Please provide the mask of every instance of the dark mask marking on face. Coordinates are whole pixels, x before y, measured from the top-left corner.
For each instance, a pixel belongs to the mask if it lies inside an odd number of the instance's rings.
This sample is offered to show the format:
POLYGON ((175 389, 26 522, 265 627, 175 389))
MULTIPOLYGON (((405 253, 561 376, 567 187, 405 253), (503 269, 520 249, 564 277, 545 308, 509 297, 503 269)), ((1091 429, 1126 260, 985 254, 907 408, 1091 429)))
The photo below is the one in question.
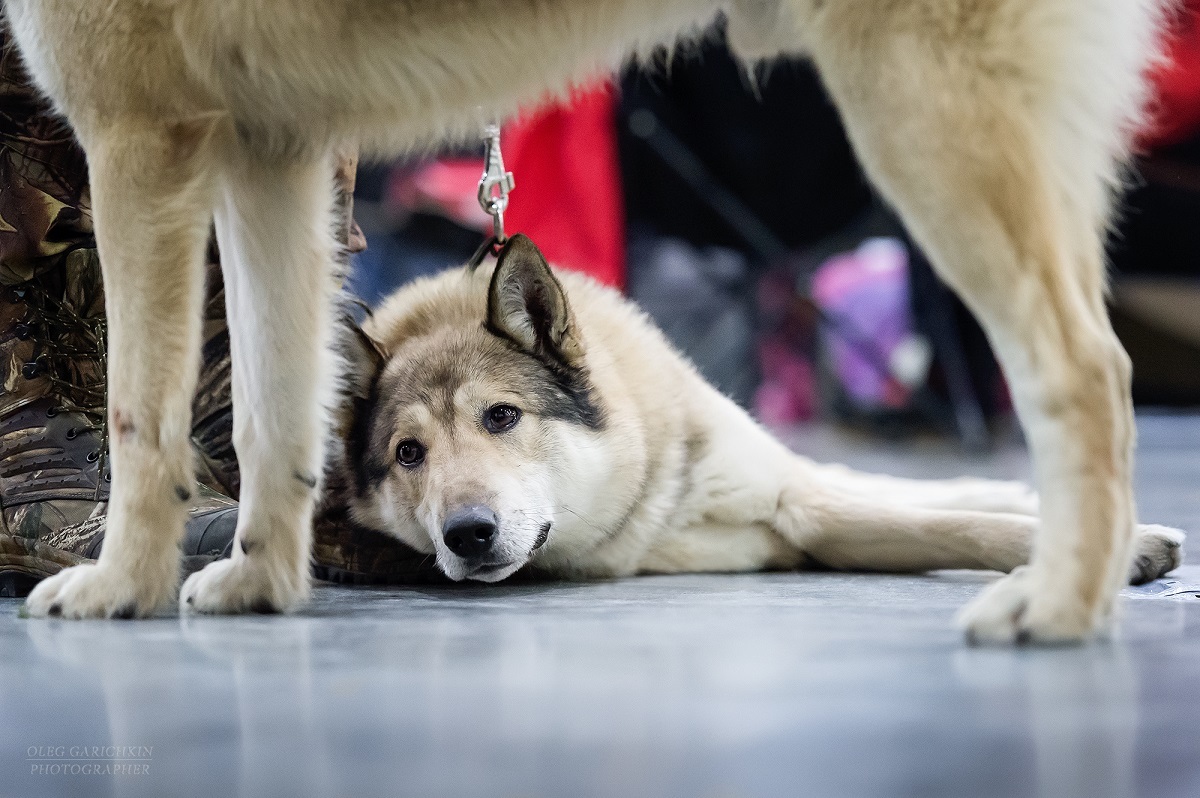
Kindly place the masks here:
POLYGON ((548 390, 536 392, 536 399, 540 400, 536 409, 540 415, 579 425, 596 431, 604 429, 606 420, 603 410, 595 396, 595 392, 586 369, 567 366, 556 361, 527 352, 504 334, 488 329, 513 352, 536 367, 529 375, 538 381, 545 383, 548 390))

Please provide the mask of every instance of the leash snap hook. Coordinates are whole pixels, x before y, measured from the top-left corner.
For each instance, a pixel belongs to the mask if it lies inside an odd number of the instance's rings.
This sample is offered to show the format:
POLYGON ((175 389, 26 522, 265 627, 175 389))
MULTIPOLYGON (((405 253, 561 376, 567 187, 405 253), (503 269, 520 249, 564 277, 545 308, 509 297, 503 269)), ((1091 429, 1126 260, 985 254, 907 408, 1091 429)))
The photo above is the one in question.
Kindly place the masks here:
POLYGON ((504 231, 503 214, 507 207, 509 199, 508 195, 515 185, 512 173, 505 170, 500 145, 500 126, 496 123, 491 123, 485 126, 485 170, 480 179, 478 190, 478 201, 483 210, 493 218, 493 236, 497 244, 502 244, 507 240, 504 231))

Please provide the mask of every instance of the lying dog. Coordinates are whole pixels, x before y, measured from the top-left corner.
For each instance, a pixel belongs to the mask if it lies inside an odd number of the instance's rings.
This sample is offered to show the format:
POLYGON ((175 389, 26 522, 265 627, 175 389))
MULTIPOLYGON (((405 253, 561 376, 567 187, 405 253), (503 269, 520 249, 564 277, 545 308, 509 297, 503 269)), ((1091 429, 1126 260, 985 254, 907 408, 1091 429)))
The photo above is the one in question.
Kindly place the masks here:
POLYGON ((243 498, 234 556, 191 577, 181 592, 181 608, 209 612, 292 608, 307 596, 311 514, 322 462, 323 416, 332 367, 328 353, 332 151, 347 142, 378 154, 477 130, 481 122, 654 47, 694 33, 724 13, 731 44, 747 62, 784 53, 810 55, 840 110, 861 161, 944 276, 979 316, 1005 368, 1036 462, 1043 521, 1030 566, 993 585, 967 612, 967 625, 981 640, 1082 640, 1106 624, 1135 546, 1130 365, 1105 316, 1102 235, 1153 43, 1157 0, 506 0, 411 0, 5 0, 5 10, 30 73, 71 122, 88 155, 97 241, 103 265, 109 312, 109 422, 113 477, 107 538, 99 563, 70 569, 40 584, 27 600, 30 614, 71 617, 144 616, 163 607, 177 591, 177 550, 191 478, 188 423, 198 357, 203 252, 213 220, 222 256, 232 341, 235 419, 243 498))
MULTIPOLYGON (((363 399, 347 440, 351 511, 363 522, 431 555, 449 578, 499 581, 525 566, 559 577, 604 577, 694 571, 746 571, 810 566, 907 572, 946 568, 1013 570, 1027 562, 1037 523, 1037 497, 1022 483, 971 479, 920 481, 857 473, 840 466, 820 465, 786 450, 739 407, 706 382, 636 307, 615 292, 573 272, 553 272, 528 238, 517 234, 504 249, 494 269, 456 270, 403 287, 366 325, 371 357, 359 365, 363 399)), ((1140 529, 1131 581, 1155 579, 1180 564, 1181 532, 1149 525, 1140 529)))

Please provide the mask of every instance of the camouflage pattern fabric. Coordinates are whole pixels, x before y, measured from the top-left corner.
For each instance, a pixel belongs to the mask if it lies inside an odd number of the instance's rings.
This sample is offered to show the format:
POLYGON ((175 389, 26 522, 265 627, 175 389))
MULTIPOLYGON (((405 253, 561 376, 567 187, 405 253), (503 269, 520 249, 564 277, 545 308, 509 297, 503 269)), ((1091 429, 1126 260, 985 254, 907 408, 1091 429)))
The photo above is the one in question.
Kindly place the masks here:
POLYGON ((229 333, 225 318, 225 300, 222 277, 215 247, 211 246, 207 271, 207 294, 203 312, 203 343, 201 368, 192 407, 193 416, 192 441, 197 454, 197 481, 214 491, 236 500, 240 491, 240 477, 232 437, 231 372, 229 333))
POLYGON ((26 78, 15 53, 0 32, 0 282, 8 299, 0 308, 0 349, 3 353, 0 414, 63 389, 84 413, 103 404, 104 298, 92 229, 85 159, 65 124, 49 113, 26 78), (50 341, 36 341, 32 324, 62 327, 50 341))
POLYGON ((15 49, 9 45, 7 33, 0 29, 0 187, 0 285, 18 285, 61 266, 67 254, 77 249, 94 249, 87 181, 80 176, 86 175, 86 160, 65 123, 50 113, 26 77, 15 49))
POLYGON ((66 126, 49 113, 26 79, 17 56, 0 31, 0 533, 12 536, 0 545, 0 566, 10 558, 21 561, 23 570, 38 572, 33 562, 46 556, 57 564, 59 553, 43 551, 39 542, 44 534, 103 515, 107 495, 104 429, 105 322, 103 289, 93 236, 84 158, 66 126))

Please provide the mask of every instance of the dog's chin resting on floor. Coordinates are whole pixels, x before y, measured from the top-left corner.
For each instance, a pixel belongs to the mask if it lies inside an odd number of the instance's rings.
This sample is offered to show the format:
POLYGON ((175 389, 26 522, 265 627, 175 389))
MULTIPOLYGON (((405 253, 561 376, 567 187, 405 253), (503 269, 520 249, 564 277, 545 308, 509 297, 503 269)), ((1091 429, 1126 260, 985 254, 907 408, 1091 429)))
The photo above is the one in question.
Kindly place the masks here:
MULTIPOLYGON (((356 517, 433 556, 449 578, 497 582, 524 567, 561 577, 607 577, 649 573, 752 571, 810 566, 890 572, 961 568, 1013 571, 1027 564, 1037 524, 1038 497, 1023 483, 966 478, 943 481, 922 481, 859 473, 841 466, 818 464, 791 452, 706 381, 633 303, 582 275, 551 269, 528 237, 513 236, 495 265, 452 270, 402 288, 364 325, 366 339, 351 367, 359 398, 344 457, 356 517)), ((1180 564, 1182 532, 1159 526, 1141 526, 1129 578, 1135 583, 1157 578, 1180 564)))

